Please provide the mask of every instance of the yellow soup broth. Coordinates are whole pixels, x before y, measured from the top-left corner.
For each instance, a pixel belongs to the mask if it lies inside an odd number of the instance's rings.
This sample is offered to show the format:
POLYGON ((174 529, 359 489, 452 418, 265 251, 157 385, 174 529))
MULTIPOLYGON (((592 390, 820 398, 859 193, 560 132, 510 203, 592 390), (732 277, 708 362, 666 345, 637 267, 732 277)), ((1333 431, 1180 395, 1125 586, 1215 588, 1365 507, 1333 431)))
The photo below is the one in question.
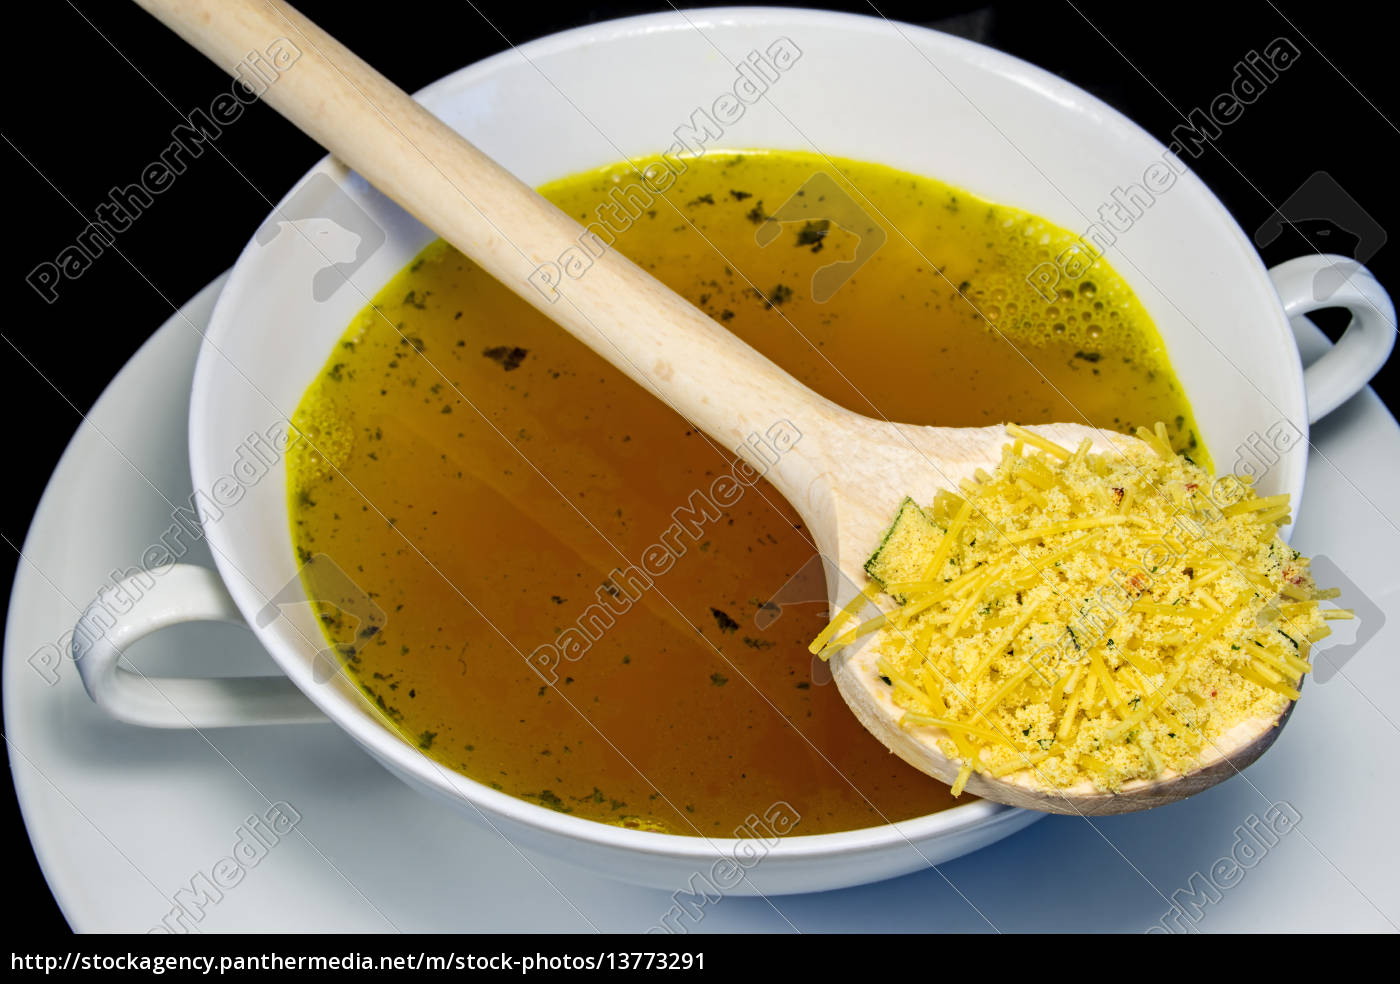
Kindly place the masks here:
MULTIPOLYGON (((347 672, 392 727, 442 765, 521 798, 584 818, 681 834, 727 837, 754 831, 751 818, 780 813, 779 833, 818 834, 908 819, 952 806, 947 788, 904 764, 861 728, 805 645, 824 625, 823 585, 811 538, 791 508, 762 480, 726 510, 672 529, 697 492, 734 467, 732 449, 721 448, 441 241, 429 247, 354 320, 299 406, 293 422, 304 436, 289 459, 293 536, 311 598, 343 599, 348 582, 374 601, 376 620, 348 617, 344 601, 322 605, 323 622, 347 672), (610 580, 661 542, 674 558, 646 590, 610 580), (530 660, 572 631, 589 644, 537 672, 530 660)), ((1167 420, 1175 443, 1204 463, 1190 410, 1150 320, 1126 283, 1101 262, 1050 302, 1031 289, 1025 274, 1073 240, 1063 229, 940 183, 876 165, 784 152, 713 153, 690 161, 663 194, 637 195, 646 161, 579 174, 544 187, 543 194, 586 224, 610 210, 617 248, 815 390, 858 412, 921 424, 1082 421, 1117 430, 1167 420), (887 234, 872 252, 869 227, 850 219, 852 203, 887 234), (866 259, 847 280, 818 270, 857 257, 866 259)))

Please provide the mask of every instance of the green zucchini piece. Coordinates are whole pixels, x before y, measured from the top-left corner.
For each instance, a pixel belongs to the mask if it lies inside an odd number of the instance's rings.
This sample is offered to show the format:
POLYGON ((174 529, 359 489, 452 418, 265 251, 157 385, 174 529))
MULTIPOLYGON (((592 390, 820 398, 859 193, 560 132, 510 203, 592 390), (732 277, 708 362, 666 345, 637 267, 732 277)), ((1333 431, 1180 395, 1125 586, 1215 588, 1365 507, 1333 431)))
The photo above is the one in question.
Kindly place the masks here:
MULTIPOLYGON (((884 589, 888 584, 919 580, 923 577, 926 564, 943 532, 913 499, 906 497, 880 544, 864 565, 865 572, 884 589)), ((903 605, 907 599, 893 593, 894 599, 903 605)))

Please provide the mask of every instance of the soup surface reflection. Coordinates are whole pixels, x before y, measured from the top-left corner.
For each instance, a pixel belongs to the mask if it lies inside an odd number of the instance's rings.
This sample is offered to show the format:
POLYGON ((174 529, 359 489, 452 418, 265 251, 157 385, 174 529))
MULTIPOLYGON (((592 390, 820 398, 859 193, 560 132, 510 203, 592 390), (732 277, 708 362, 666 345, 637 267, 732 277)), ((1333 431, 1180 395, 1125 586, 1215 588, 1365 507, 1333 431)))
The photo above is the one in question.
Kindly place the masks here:
MULTIPOLYGON (((305 436, 290 460, 293 535, 307 585, 347 671, 395 730, 442 765, 521 798, 588 819, 683 834, 730 837, 776 811, 779 832, 810 835, 912 818, 951 806, 946 787, 906 766, 861 728, 805 645, 824 624, 824 586, 811 539, 791 508, 761 479, 725 508, 711 504, 715 478, 734 469, 734 457, 444 244, 432 244, 355 319, 305 396, 293 421, 305 436)), ((589 172, 546 186, 545 195, 586 224, 606 220, 620 250, 819 392, 858 412, 923 424, 1083 421, 1121 430, 1163 419, 1182 448, 1196 447, 1190 412, 1147 315, 1126 284, 1102 263, 1047 302, 1026 281, 1027 272, 1072 241, 1066 231, 936 182, 872 165, 787 153, 712 153, 687 165, 663 195, 646 193, 634 165, 589 172)))

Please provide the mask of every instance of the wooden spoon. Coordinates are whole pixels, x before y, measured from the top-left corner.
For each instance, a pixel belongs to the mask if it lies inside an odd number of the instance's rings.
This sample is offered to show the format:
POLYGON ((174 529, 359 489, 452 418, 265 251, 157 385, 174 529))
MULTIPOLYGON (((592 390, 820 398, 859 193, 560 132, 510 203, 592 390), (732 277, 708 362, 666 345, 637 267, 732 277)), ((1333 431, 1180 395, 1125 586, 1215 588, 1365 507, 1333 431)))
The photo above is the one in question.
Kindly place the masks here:
MULTIPOLYGON (((586 237, 583 228, 472 145, 297 11, 273 0, 136 0, 232 75, 255 52, 279 72, 261 98, 512 290, 760 471, 797 509, 838 574, 827 587, 832 606, 844 606, 867 580, 862 566, 906 494, 923 503, 982 468, 994 468, 1007 439, 1003 428, 942 428, 891 423, 857 415, 816 394, 611 248, 577 279, 562 277, 557 294, 537 288, 538 270, 586 237)), ((1112 795, 1088 787, 1057 790, 1042 787, 1030 769, 999 780, 974 773, 966 789, 986 799, 1051 812, 1091 814, 1125 812, 1170 802, 1209 787, 1249 764, 1273 742, 1282 718, 1242 723, 1219 744, 1222 751, 1197 771, 1129 785, 1112 795)), ((836 655, 832 669, 841 693, 863 725, 899 756, 923 771, 951 784, 959 768, 936 747, 937 728, 904 729, 868 645, 836 655)), ((1087 436, 1099 452, 1132 439, 1072 423, 1037 427, 1041 435, 1072 448, 1087 436)))

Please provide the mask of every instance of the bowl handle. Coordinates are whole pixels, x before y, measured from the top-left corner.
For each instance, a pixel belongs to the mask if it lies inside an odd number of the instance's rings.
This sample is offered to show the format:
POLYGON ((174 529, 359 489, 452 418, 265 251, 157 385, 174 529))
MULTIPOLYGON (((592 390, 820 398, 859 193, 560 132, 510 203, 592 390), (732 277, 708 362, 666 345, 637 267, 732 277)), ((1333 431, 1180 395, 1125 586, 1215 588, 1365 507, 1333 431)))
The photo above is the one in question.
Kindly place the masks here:
POLYGON ((119 663, 124 650, 136 641, 169 626, 196 621, 218 621, 246 624, 216 572, 199 566, 177 564, 159 573, 134 576, 105 589, 84 612, 74 632, 73 656, 86 691, 97 705, 118 720, 149 727, 199 729, 245 725, 325 722, 325 716, 286 676, 215 678, 154 678, 123 668, 119 663))
POLYGON ((1365 267, 1351 258, 1335 255, 1320 254, 1295 258, 1268 270, 1289 320, 1319 309, 1343 307, 1351 313, 1351 321, 1337 343, 1304 371, 1304 384, 1310 423, 1315 423, 1365 387, 1387 359, 1393 347, 1396 333, 1395 310, 1388 294, 1365 267))

